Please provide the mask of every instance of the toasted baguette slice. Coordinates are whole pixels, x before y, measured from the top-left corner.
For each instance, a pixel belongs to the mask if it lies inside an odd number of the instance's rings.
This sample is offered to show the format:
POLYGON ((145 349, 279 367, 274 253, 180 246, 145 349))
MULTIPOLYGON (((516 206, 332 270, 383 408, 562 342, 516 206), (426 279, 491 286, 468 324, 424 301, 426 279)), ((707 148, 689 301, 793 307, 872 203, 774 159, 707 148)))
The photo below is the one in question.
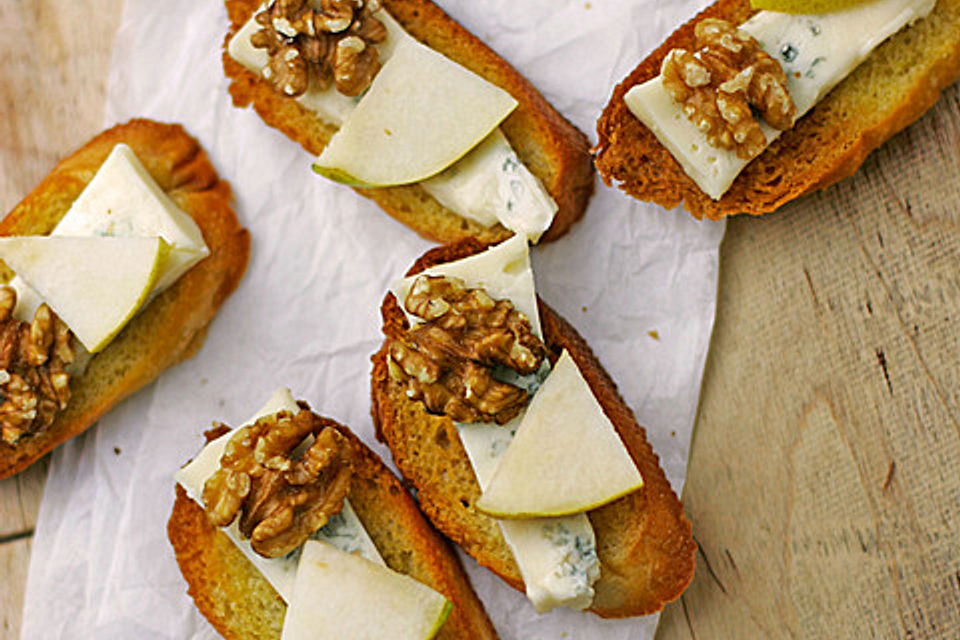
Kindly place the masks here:
MULTIPOLYGON (((330 419, 322 419, 324 426, 333 426, 353 443, 358 453, 348 499, 387 565, 396 571, 409 575, 446 596, 454 606, 436 638, 440 640, 469 639, 494 639, 498 637, 481 603, 473 591, 458 559, 448 544, 425 520, 411 497, 380 459, 348 429, 330 419)), ((202 507, 188 497, 183 488, 177 484, 176 498, 167 529, 181 571, 189 586, 188 591, 203 615, 227 640, 280 639, 286 605, 280 596, 254 566, 221 530, 210 523, 202 507)))
MULTIPOLYGON (((49 234, 119 142, 129 145, 161 188, 198 224, 211 253, 141 311, 106 348, 94 356, 83 374, 70 380, 71 396, 68 405, 50 427, 34 435, 24 437, 14 446, 0 441, 0 479, 20 471, 65 440, 86 430, 113 406, 156 378, 164 369, 194 354, 202 344, 207 326, 226 297, 234 290, 247 267, 250 239, 248 231, 241 227, 230 204, 231 194, 229 184, 219 178, 202 148, 181 126, 134 119, 103 132, 63 161, 0 223, 0 235, 49 234)), ((8 282, 13 274, 0 262, 0 280, 8 282)))
MULTIPOLYGON (((587 512, 595 531, 601 570, 591 611, 603 617, 625 617, 653 613, 680 595, 693 577, 695 544, 681 505, 668 482, 642 428, 587 344, 573 328, 542 302, 538 301, 544 342, 556 358, 566 348, 576 362, 606 415, 610 418, 644 479, 645 487, 603 507, 587 512)), ((523 579, 495 521, 473 507, 482 493, 451 418, 428 414, 421 403, 408 400, 402 387, 390 378, 386 364, 387 342, 372 358, 372 413, 378 436, 390 448, 399 471, 416 486, 421 508, 439 530, 459 544, 465 551, 516 589, 524 590, 523 579)), ((480 242, 470 240, 430 250, 416 262, 407 275, 412 275, 434 265, 469 256, 486 248, 480 242)), ((407 329, 408 323, 393 295, 388 294, 381 308, 385 335, 407 329)))
MULTIPOLYGON (((507 91, 520 103, 500 127, 525 165, 544 185, 559 207, 552 224, 540 241, 557 239, 582 217, 593 188, 593 170, 587 138, 552 107, 535 88, 508 63, 429 0, 384 0, 381 4, 413 37, 507 91)), ((264 0, 225 0, 231 26, 224 43, 223 64, 225 73, 231 80, 229 90, 237 107, 251 105, 267 124, 280 130, 312 154, 319 155, 337 129, 300 105, 296 100, 279 94, 266 82, 231 58, 226 49, 230 39, 256 12, 264 0)), ((505 239, 513 234, 500 225, 485 227, 445 208, 418 185, 355 190, 373 200, 390 215, 425 238, 439 242, 450 242, 468 237, 475 237, 487 242, 505 239)))
POLYGON ((672 48, 693 46, 695 24, 705 17, 718 17, 739 25, 755 13, 748 0, 719 0, 675 32, 616 87, 597 124, 596 165, 607 185, 615 182, 629 195, 670 208, 683 204, 694 217, 716 219, 740 213, 763 215, 802 195, 830 185, 855 173, 870 152, 914 121, 936 102, 942 90, 960 76, 960 0, 939 0, 930 15, 889 38, 810 111, 747 166, 724 196, 715 201, 701 191, 652 132, 629 111, 623 99, 629 89, 658 75, 663 58, 672 48))

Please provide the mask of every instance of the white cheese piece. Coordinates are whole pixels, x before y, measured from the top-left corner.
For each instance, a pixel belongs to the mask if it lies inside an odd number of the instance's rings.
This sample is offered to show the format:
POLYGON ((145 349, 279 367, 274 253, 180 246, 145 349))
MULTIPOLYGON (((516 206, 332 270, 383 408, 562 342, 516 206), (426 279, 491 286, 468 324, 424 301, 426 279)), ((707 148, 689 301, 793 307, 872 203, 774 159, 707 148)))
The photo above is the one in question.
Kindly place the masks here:
MULTIPOLYGON (((448 276, 460 278, 471 288, 483 288, 492 298, 509 299, 519 311, 527 317, 535 335, 542 338, 532 270, 529 257, 529 250, 526 238, 520 235, 516 235, 485 251, 463 259, 442 264, 429 268, 418 274, 395 282, 391 289, 401 307, 414 281, 421 275, 448 276)), ((416 324, 416 318, 408 315, 411 324, 416 324)))
MULTIPOLYGON (((486 226, 491 226, 498 221, 509 230, 526 235, 535 244, 552 222, 558 206, 540 182, 519 159, 506 137, 498 129, 474 150, 446 170, 419 184, 446 208, 486 226)), ((351 98, 339 93, 332 84, 324 89, 312 83, 307 92, 295 99, 305 108, 315 113, 329 123, 340 126, 357 105, 361 97, 351 98)), ((269 61, 266 51, 252 46, 249 38, 261 28, 252 17, 234 36, 228 44, 228 52, 231 57, 253 73, 259 74, 269 61)), ((388 36, 384 42, 377 45, 381 62, 386 62, 401 41, 412 38, 384 8, 375 15, 386 27, 388 36)))
MULTIPOLYGON (((526 586, 527 597, 539 613, 561 606, 582 610, 590 605, 594 594, 592 586, 600 572, 593 530, 585 513, 567 517, 523 520, 498 521, 503 535, 517 562, 526 586)), ((459 277, 469 288, 483 287, 493 298, 508 299, 530 319, 533 332, 542 338, 533 277, 526 238, 518 235, 480 254, 427 269, 424 274, 459 277)), ((457 424, 461 440, 477 476, 481 489, 485 489, 522 418, 523 413, 506 425, 484 424, 457 424)), ((392 290, 398 301, 403 301, 416 276, 396 282, 392 290)), ((412 325, 417 320, 408 315, 412 325)))
POLYGON ((485 226, 491 226, 499 221, 509 230, 524 235, 535 243, 549 227, 558 207, 541 183, 520 160, 502 132, 498 128, 465 157, 439 174, 421 183, 422 187, 445 207, 485 226))
MULTIPOLYGON (((797 15, 763 11, 739 27, 758 40, 762 48, 782 65, 787 76, 787 89, 797 107, 797 118, 801 117, 866 58, 875 47, 905 26, 929 14, 936 0, 872 0, 841 10, 823 14, 797 15)), ((749 161, 739 158, 735 152, 710 146, 705 134, 689 121, 664 88, 659 76, 629 90, 624 98, 628 107, 657 137, 704 192, 716 200, 722 196, 749 161)), ((780 131, 761 123, 768 144, 780 135, 780 131)))
POLYGON ((294 596, 285 615, 281 640, 370 640, 388 638, 392 640, 424 640, 433 637, 446 620, 453 605, 440 593, 413 578, 346 553, 321 542, 307 541, 304 546, 300 564, 298 568, 294 596))
MULTIPOLYGON (((172 247, 151 292, 151 298, 168 287, 194 265, 210 254, 201 231, 192 218, 178 207, 156 183, 130 148, 122 143, 116 145, 95 175, 52 232, 51 236, 90 237, 94 236, 161 237, 172 247)), ((31 320, 42 299, 19 278, 14 278, 10 283, 18 292, 17 318, 31 320)))
MULTIPOLYGON (((262 574, 286 602, 290 603, 293 595, 300 549, 280 558, 266 558, 254 552, 248 540, 241 535, 237 519, 232 524, 222 530, 262 574)), ((383 564, 381 556, 348 501, 344 500, 343 510, 314 536, 348 553, 358 553, 369 560, 383 564)), ((174 478, 184 489, 190 498, 202 506, 202 493, 205 482, 219 467, 222 453, 236 429, 207 444, 193 460, 175 473, 174 478)), ((283 411, 296 412, 300 410, 288 389, 277 389, 264 407, 238 429, 253 423, 258 419, 283 411)))
MULTIPOLYGON (((600 575, 599 560, 596 553, 594 532, 587 516, 582 513, 571 516, 517 520, 498 520, 501 531, 517 562, 526 587, 526 595, 538 612, 542 613, 561 606, 579 610, 589 607, 594 597, 593 584, 600 575)), ((522 418, 523 413, 506 425, 486 424, 457 424, 461 441, 473 467, 481 489, 485 491, 522 418)))

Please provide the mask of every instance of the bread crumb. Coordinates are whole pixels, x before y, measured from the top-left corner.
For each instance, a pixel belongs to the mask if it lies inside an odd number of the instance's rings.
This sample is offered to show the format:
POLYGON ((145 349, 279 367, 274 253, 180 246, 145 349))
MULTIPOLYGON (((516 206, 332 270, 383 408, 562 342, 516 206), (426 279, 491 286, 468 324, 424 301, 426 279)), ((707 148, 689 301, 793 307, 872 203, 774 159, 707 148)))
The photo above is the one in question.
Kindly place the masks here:
POLYGON ((658 331, 654 329, 647 332, 648 336, 655 340, 659 340, 659 335, 658 331))

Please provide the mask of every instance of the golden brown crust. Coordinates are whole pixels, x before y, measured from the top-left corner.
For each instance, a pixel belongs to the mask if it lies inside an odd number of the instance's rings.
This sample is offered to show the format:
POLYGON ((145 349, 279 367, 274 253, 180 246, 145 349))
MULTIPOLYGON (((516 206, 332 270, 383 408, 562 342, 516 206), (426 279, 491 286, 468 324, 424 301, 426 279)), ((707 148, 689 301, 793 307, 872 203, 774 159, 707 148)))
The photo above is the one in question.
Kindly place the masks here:
POLYGON ((739 25, 755 13, 748 0, 719 0, 676 31, 616 87, 597 124, 598 140, 595 163, 606 184, 617 183, 622 190, 641 200, 652 201, 668 209, 683 204, 695 217, 715 219, 740 213, 763 215, 810 191, 823 188, 853 174, 871 151, 921 116, 938 99, 940 92, 960 75, 960 0, 939 0, 931 15, 890 38, 804 117, 747 166, 723 197, 716 202, 700 190, 653 134, 627 108, 622 98, 632 86, 658 76, 662 59, 674 47, 692 47, 694 24, 704 17, 719 17, 739 25))
MULTIPOLYGON (((645 488, 588 513, 595 530, 602 570, 591 611, 603 617, 624 617, 653 613, 680 595, 693 576, 695 546, 681 505, 665 477, 641 427, 587 344, 566 321, 540 301, 539 308, 545 343, 557 355, 566 348, 577 363, 604 410, 616 428, 644 478, 645 488)), ((388 375, 384 347, 372 359, 372 413, 378 436, 389 447, 399 470, 417 487, 421 508, 443 533, 459 544, 482 565, 488 567, 515 588, 523 590, 522 578, 494 520, 478 512, 473 506, 481 492, 451 419, 427 414, 420 404, 408 400, 400 387, 388 375)), ((471 255, 485 248, 480 242, 467 241, 430 250, 413 265, 408 276, 433 265, 471 255)), ((392 294, 388 294, 381 308, 385 325, 403 326, 406 321, 392 294)))
MULTIPOLYGON (((347 429, 331 420, 323 420, 354 441, 359 454, 348 499, 386 562, 393 569, 411 576, 444 594, 455 606, 437 637, 441 640, 469 639, 492 640, 498 637, 480 602, 474 593, 458 559, 450 547, 425 520, 411 497, 377 456, 347 429)), ((181 570, 189 586, 188 591, 200 611, 227 640, 279 638, 286 606, 271 586, 226 536, 209 522, 201 507, 189 498, 181 487, 177 486, 175 503, 168 525, 168 534, 181 570)))
MULTIPOLYGON (((195 353, 213 316, 226 297, 235 289, 246 268, 249 252, 249 233, 239 223, 230 205, 230 185, 219 178, 202 148, 181 126, 134 119, 103 132, 63 161, 0 223, 0 235, 46 234, 50 232, 93 176, 117 142, 127 143, 158 183, 182 209, 192 216, 202 231, 211 253, 147 306, 103 351, 94 356, 84 374, 71 380, 71 398, 67 408, 50 428, 21 440, 15 447, 0 442, 0 479, 20 471, 65 440, 84 431, 121 400, 156 378, 161 371, 195 353)), ((11 275, 4 268, 3 280, 11 275)))
MULTIPOLYGON (((542 182, 559 207, 553 223, 541 239, 547 241, 560 237, 582 216, 593 190, 593 169, 586 137, 562 116, 509 64, 429 0, 384 0, 383 5, 412 36, 511 93, 520 104, 501 126, 522 161, 542 182)), ((277 128, 312 154, 319 155, 336 130, 291 98, 278 94, 264 81, 231 58, 225 50, 229 41, 262 4, 261 0, 225 0, 231 26, 224 43, 223 66, 230 83, 229 90, 236 107, 251 105, 268 125, 277 128)), ((377 202, 388 214, 429 240, 447 243, 472 236, 488 242, 504 240, 511 233, 498 224, 488 229, 443 207, 417 185, 399 187, 355 190, 377 202)))

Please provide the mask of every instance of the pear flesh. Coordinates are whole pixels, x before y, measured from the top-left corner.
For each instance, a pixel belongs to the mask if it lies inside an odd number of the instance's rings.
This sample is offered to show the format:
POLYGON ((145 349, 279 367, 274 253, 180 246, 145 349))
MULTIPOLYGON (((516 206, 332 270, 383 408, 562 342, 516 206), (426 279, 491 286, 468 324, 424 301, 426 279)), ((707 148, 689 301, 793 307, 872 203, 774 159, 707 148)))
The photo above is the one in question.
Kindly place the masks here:
POLYGON ((509 93, 418 42, 408 39, 399 43, 395 51, 377 75, 371 87, 314 164, 315 171, 333 180, 356 186, 379 187, 419 182, 437 174, 454 163, 488 136, 519 104, 509 93))
POLYGON ((608 417, 604 413, 572 357, 565 350, 556 365, 530 403, 513 440, 500 462, 489 484, 476 505, 480 511, 499 518, 534 518, 567 515, 599 507, 643 486, 642 477, 608 417))
POLYGON ((303 547, 292 598, 285 617, 282 640, 414 640, 428 640, 436 635, 451 611, 452 605, 444 596, 412 578, 372 562, 358 555, 349 554, 324 542, 308 540, 303 547))
POLYGON ((149 295, 171 247, 161 237, 88 237, 14 236, 0 239, 0 258, 32 287, 73 332, 89 352, 94 353, 103 348, 132 318, 149 295))

